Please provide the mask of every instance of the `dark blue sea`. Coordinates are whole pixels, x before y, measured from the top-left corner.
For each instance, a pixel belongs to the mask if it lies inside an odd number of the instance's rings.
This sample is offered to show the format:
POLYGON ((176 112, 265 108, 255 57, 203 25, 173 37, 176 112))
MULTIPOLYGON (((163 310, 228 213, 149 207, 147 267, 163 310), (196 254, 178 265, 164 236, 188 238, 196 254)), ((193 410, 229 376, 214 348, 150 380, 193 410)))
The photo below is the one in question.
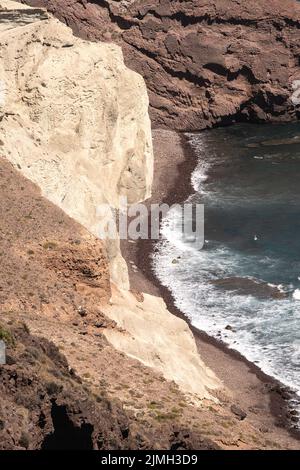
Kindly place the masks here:
POLYGON ((190 196, 189 201, 201 203, 205 205, 205 243, 202 250, 182 238, 180 230, 181 224, 172 222, 181 216, 172 210, 163 223, 163 239, 158 245, 153 258, 154 268, 160 281, 172 291, 177 306, 188 316, 196 327, 223 341, 257 364, 262 370, 295 389, 300 394, 300 127, 298 123, 274 125, 240 125, 188 135, 188 139, 198 158, 198 165, 192 176, 195 193, 190 196))

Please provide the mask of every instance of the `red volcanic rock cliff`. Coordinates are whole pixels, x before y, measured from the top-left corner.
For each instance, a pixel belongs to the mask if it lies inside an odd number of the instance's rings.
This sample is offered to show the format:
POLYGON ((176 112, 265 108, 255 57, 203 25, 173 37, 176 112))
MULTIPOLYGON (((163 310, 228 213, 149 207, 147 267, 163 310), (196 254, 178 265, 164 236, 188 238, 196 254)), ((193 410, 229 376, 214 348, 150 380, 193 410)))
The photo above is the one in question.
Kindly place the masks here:
POLYGON ((27 4, 43 6, 71 26, 76 34, 89 39, 112 41, 122 45, 127 65, 143 75, 147 83, 151 105, 151 115, 154 126, 166 126, 181 130, 200 129, 237 120, 264 121, 281 121, 297 119, 300 113, 300 67, 300 5, 294 0, 192 0, 188 1, 172 0, 124 0, 120 1, 106 0, 25 0, 27 4))

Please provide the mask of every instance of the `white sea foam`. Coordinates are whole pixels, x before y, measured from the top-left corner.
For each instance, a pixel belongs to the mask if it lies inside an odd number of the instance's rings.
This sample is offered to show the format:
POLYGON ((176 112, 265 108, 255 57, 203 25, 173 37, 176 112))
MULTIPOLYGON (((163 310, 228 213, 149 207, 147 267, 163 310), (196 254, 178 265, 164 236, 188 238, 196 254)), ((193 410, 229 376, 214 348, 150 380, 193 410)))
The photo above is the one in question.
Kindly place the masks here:
POLYGON ((299 344, 288 341, 290 335, 294 332, 298 325, 297 316, 289 314, 290 306, 290 300, 271 300, 260 302, 252 296, 241 296, 219 290, 209 283, 209 280, 214 278, 217 271, 227 270, 231 262, 218 264, 218 255, 212 258, 203 252, 193 253, 182 252, 178 246, 174 246, 169 240, 163 241, 154 257, 153 261, 156 274, 162 283, 170 289, 173 294, 176 306, 185 313, 195 327, 226 343, 229 347, 237 350, 249 360, 255 363, 266 373, 276 378, 296 391, 300 397, 300 377, 296 374, 292 362, 288 366, 286 358, 290 357, 293 362, 299 360, 299 344), (196 275, 199 264, 202 268, 200 276, 196 275), (226 325, 231 325, 235 331, 228 331, 226 325), (178 258, 178 264, 172 264, 173 258, 178 258), (283 324, 283 317, 287 316, 287 322, 283 324))
POLYGON ((274 288, 276 288, 279 292, 283 293, 287 293, 289 291, 288 286, 284 286, 283 284, 279 284, 267 283, 268 286, 274 288))
POLYGON ((171 241, 172 246, 178 250, 179 252, 192 251, 195 249, 186 243, 187 241, 182 231, 182 215, 181 211, 176 208, 172 208, 168 213, 168 215, 164 223, 162 224, 161 233, 164 238, 171 241))
POLYGON ((203 158, 205 155, 205 146, 201 144, 201 140, 199 140, 198 134, 186 134, 189 139, 190 144, 195 152, 198 159, 198 163, 196 167, 191 176, 191 180, 192 186, 195 191, 199 191, 205 193, 203 186, 200 184, 207 180, 207 171, 209 167, 209 163, 203 158))
MULTIPOLYGON (((275 283, 271 282, 267 284, 283 293, 292 294, 284 299, 258 299, 251 295, 241 295, 218 288, 210 282, 222 278, 240 276, 245 272, 251 272, 254 264, 259 267, 258 272, 281 272, 280 261, 268 255, 255 254, 244 256, 226 246, 206 238, 204 248, 199 251, 187 246, 176 227, 181 226, 178 214, 172 214, 173 221, 168 217, 162 225, 163 240, 159 243, 153 257, 153 265, 157 276, 163 285, 167 286, 172 292, 176 306, 188 316, 194 326, 223 341, 231 348, 236 349, 248 359, 256 364, 266 373, 271 375, 296 391, 300 399, 300 376, 297 372, 300 360, 300 336, 299 323, 300 311, 293 300, 300 300, 300 289, 296 289, 292 284, 275 283), (232 330, 225 329, 227 325, 232 325, 232 330)), ((196 191, 202 193, 211 201, 211 197, 219 198, 217 193, 212 195, 204 188, 210 163, 204 163, 205 144, 198 135, 191 135, 190 140, 199 158, 199 163, 193 174, 193 185, 196 191)), ((224 204, 235 203, 236 193, 232 197, 227 195, 224 204)), ((254 237, 259 244, 261 236, 257 234, 254 237)), ((255 206, 255 194, 252 202, 255 206)))
POLYGON ((296 300, 300 300, 300 289, 296 289, 293 293, 293 298, 296 300))

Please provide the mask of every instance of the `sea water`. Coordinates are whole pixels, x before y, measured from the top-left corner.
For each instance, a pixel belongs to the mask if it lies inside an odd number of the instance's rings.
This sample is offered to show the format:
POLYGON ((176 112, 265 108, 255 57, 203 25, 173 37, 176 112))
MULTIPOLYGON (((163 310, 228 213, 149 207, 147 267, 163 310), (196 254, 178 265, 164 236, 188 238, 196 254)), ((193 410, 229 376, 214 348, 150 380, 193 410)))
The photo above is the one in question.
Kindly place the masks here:
POLYGON ((196 327, 225 342, 255 363, 264 371, 300 393, 300 134, 299 124, 253 125, 243 124, 188 135, 189 142, 198 158, 198 164, 191 178, 195 191, 189 198, 188 202, 205 204, 205 242, 203 248, 183 239, 181 232, 181 224, 173 222, 181 217, 179 211, 171 211, 162 223, 162 239, 158 244, 153 256, 153 267, 161 282, 171 290, 176 304, 188 317, 196 327))

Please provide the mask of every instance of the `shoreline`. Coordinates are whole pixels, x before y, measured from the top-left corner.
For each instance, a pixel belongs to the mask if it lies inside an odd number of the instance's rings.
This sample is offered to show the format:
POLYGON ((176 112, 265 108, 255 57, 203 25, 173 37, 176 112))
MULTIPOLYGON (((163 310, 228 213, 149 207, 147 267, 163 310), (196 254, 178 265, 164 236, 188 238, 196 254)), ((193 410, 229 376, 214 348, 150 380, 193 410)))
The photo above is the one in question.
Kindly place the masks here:
MULTIPOLYGON (((247 408, 247 415, 252 422, 266 429, 273 427, 272 432, 287 434, 290 439, 300 441, 300 430, 293 427, 293 412, 289 402, 293 395, 290 389, 276 379, 266 374, 257 366, 245 358, 242 354, 204 332, 193 326, 188 317, 176 307, 173 297, 170 291, 158 281, 152 269, 151 257, 156 241, 148 240, 139 240, 134 243, 122 240, 121 249, 128 266, 130 281, 132 290, 143 292, 162 297, 171 313, 185 320, 193 333, 200 356, 206 365, 210 367, 223 382, 226 388, 233 393, 233 400, 243 409, 247 408)), ((155 160, 155 167, 152 197, 146 201, 146 205, 166 203, 170 205, 182 202, 194 191, 191 181, 191 176, 197 164, 198 160, 185 135, 173 131, 154 129, 153 133, 155 160)))

